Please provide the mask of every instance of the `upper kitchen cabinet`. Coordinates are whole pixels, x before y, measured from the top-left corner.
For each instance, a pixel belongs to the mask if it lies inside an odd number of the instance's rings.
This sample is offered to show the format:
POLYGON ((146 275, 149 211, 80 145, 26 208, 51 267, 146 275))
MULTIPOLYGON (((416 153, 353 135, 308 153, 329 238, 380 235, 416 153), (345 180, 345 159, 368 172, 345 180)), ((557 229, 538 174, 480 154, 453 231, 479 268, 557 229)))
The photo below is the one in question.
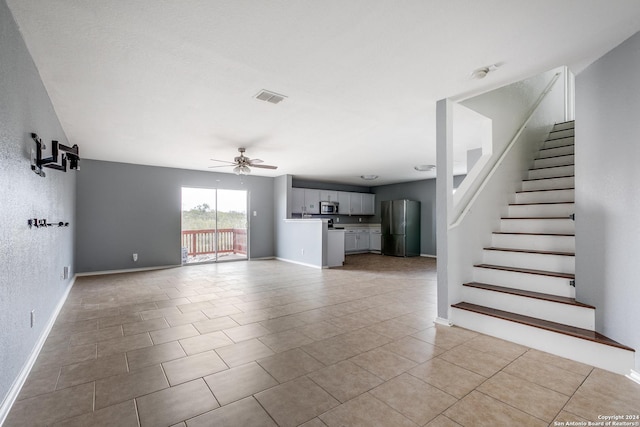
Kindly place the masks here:
POLYGON ((320 199, 320 190, 312 189, 292 188, 292 214, 320 214, 320 209, 319 205, 320 199))
POLYGON ((337 191, 327 190, 320 190, 320 201, 338 202, 338 193, 337 191))
POLYGON ((375 194, 363 193, 339 192, 338 191, 339 213, 345 215, 375 215, 375 194))

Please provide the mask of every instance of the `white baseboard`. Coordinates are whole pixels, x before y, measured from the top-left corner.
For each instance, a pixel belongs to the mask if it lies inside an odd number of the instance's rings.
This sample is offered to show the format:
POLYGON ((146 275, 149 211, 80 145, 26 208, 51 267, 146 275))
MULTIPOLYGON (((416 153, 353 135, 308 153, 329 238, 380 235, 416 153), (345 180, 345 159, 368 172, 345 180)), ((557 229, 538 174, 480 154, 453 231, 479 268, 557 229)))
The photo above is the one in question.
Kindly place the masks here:
POLYGON ((250 261, 269 260, 271 260, 278 259, 274 256, 266 256, 268 257, 263 257, 249 258, 250 261))
POLYGON ((632 368, 630 374, 626 375, 626 377, 639 384, 640 384, 640 372, 635 371, 632 368))
POLYGON ((35 363, 46 340, 54 324, 57 317, 65 303, 78 275, 76 274, 71 280, 64 293, 54 310, 32 350, 18 375, 15 379, 3 401, 0 405, 0 426, 4 423, 24 384, 35 363))
POLYGON ((436 255, 426 254, 420 254, 421 257, 425 257, 432 258, 436 259, 437 257, 436 255))
POLYGON ((315 265, 313 264, 305 263, 293 260, 278 257, 274 258, 280 261, 281 261, 295 264, 309 267, 318 269, 322 269, 324 267, 322 266, 315 265))
POLYGON ((452 326, 452 323, 447 319, 439 317, 437 317, 434 319, 434 323, 440 325, 444 326, 448 326, 448 327, 452 326))
POLYGON ((103 275, 124 273, 139 272, 155 270, 169 269, 172 268, 181 267, 181 265, 170 265, 168 266, 147 267, 143 268, 124 269, 114 270, 108 270, 91 272, 77 273, 76 275, 77 277, 92 276, 103 275))

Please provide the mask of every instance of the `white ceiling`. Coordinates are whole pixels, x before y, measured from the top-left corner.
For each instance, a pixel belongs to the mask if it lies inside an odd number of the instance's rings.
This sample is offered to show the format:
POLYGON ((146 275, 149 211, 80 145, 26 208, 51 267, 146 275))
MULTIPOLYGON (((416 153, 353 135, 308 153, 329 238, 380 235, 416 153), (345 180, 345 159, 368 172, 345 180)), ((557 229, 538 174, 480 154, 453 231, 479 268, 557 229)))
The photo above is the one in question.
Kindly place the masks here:
POLYGON ((41 75, 69 141, 79 145, 82 158, 202 170, 214 164, 209 158, 233 159, 239 146, 247 147, 247 156, 280 166, 276 171, 254 169, 254 174, 268 176, 290 174, 302 179, 368 185, 359 175, 378 174, 377 185, 434 177, 434 173, 415 172, 416 164, 435 164, 435 100, 467 93, 479 93, 566 64, 577 72, 640 29, 640 2, 636 0, 317 0, 260 1, 256 0, 7 0, 41 75), (276 106, 253 98, 262 88, 286 95, 287 99, 276 106), (504 64, 482 81, 469 79, 471 70, 494 63, 504 64))

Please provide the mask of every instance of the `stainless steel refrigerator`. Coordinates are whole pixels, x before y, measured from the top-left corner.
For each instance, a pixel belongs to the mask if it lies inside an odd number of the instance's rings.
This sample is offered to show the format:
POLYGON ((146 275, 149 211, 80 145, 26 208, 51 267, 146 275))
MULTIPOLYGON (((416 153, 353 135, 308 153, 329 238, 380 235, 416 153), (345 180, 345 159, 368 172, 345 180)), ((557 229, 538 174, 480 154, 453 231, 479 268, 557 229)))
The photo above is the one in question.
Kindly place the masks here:
POLYGON ((404 257, 411 256, 420 256, 420 202, 408 200, 381 201, 381 215, 382 223, 381 227, 382 237, 382 254, 387 255, 404 257))

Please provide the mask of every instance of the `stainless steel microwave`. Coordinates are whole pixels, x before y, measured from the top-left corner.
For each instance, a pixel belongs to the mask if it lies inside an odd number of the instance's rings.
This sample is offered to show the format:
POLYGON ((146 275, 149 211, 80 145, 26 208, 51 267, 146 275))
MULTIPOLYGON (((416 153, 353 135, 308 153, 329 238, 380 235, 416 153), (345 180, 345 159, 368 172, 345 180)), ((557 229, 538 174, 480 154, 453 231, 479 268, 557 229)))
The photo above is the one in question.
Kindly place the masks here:
POLYGON ((320 213, 323 214, 338 214, 338 208, 339 206, 337 202, 324 201, 320 201, 320 213))

